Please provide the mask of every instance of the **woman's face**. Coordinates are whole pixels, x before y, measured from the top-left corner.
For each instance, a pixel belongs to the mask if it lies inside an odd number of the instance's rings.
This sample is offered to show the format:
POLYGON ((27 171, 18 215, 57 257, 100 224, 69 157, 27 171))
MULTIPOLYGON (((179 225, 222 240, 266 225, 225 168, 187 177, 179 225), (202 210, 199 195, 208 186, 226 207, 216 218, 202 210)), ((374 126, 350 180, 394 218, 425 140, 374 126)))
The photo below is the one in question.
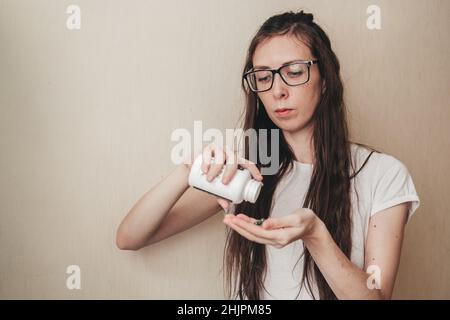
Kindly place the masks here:
MULTIPOLYGON (((275 75, 273 86, 269 91, 258 93, 259 98, 262 102, 267 113, 270 118, 281 130, 293 133, 309 126, 322 91, 322 85, 317 64, 310 66, 310 78, 308 82, 304 84, 296 86, 289 86, 281 79, 279 74, 275 75), (286 113, 278 112, 275 111, 282 108, 292 109, 286 113)), ((253 65, 255 70, 261 67, 267 67, 271 69, 277 69, 287 62, 295 60, 314 60, 317 58, 312 55, 310 49, 292 35, 282 35, 267 39, 258 45, 253 56, 253 65)))

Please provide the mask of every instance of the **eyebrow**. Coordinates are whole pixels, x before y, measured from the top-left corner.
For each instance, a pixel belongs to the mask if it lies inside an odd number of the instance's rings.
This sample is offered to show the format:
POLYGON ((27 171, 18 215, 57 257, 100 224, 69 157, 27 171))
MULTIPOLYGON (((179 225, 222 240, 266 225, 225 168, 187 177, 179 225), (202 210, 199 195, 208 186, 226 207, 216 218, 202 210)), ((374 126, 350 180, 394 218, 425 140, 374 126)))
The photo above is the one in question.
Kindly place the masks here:
MULTIPOLYGON (((308 60, 300 59, 297 59, 293 60, 286 62, 281 65, 281 67, 295 62, 303 61, 307 61, 308 60)), ((252 70, 257 69, 270 69, 270 67, 266 66, 253 66, 252 70)))

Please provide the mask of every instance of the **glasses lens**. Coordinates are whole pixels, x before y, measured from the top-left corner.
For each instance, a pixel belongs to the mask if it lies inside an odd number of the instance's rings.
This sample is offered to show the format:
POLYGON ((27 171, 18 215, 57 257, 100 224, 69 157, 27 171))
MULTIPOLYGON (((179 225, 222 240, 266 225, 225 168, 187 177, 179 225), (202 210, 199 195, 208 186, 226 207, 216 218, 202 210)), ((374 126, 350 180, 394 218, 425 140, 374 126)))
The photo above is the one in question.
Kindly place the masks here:
POLYGON ((260 71, 255 71, 248 74, 247 74, 246 78, 250 86, 253 91, 261 91, 268 90, 270 87, 272 83, 272 74, 270 71, 262 70, 258 70, 260 71))
POLYGON ((287 65, 280 70, 284 80, 290 85, 299 85, 307 82, 308 80, 309 74, 309 70, 307 65, 302 63, 297 63, 295 64, 287 65))

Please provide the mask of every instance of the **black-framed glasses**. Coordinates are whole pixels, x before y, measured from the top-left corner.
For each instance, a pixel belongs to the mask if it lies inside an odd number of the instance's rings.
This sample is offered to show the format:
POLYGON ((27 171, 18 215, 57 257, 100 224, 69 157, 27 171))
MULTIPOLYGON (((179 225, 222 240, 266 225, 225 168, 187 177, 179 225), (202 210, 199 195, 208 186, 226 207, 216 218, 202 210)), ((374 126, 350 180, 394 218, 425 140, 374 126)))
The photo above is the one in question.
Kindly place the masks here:
POLYGON ((310 78, 310 67, 320 61, 318 60, 307 60, 309 61, 299 60, 282 66, 277 69, 271 69, 251 70, 245 73, 243 77, 247 83, 250 89, 254 92, 264 92, 269 90, 272 88, 275 76, 278 72, 283 82, 290 86, 297 86, 308 82, 310 78))

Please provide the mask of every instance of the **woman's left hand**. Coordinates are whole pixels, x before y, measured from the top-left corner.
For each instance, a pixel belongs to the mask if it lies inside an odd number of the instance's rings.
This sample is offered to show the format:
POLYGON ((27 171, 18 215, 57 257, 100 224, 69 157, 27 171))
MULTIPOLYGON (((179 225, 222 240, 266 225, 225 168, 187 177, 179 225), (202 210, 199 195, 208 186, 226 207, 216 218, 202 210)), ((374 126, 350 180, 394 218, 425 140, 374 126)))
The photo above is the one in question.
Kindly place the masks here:
POLYGON ((236 214, 238 215, 229 214, 225 215, 223 222, 247 239, 254 242, 271 245, 277 248, 282 248, 290 243, 299 239, 305 240, 313 235, 321 221, 312 210, 305 208, 296 209, 292 214, 278 218, 269 218, 260 225, 254 223, 258 221, 244 214, 236 214))

